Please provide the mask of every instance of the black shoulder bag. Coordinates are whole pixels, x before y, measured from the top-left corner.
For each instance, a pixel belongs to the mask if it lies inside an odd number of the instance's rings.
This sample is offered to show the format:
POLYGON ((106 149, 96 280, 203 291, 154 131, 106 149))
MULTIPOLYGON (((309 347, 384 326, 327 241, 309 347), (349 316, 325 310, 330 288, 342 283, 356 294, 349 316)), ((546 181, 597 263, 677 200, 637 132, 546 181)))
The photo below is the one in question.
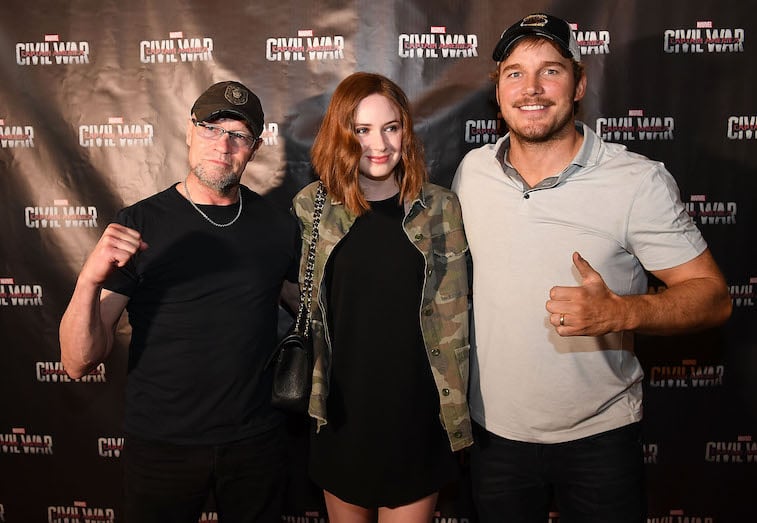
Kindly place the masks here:
POLYGON ((307 413, 312 383, 313 361, 313 350, 310 324, 311 320, 311 305, 316 248, 319 235, 319 225, 326 194, 324 183, 319 183, 314 203, 313 224, 304 277, 301 288, 298 312, 293 330, 279 342, 269 362, 274 368, 272 395, 272 406, 295 413, 307 413))

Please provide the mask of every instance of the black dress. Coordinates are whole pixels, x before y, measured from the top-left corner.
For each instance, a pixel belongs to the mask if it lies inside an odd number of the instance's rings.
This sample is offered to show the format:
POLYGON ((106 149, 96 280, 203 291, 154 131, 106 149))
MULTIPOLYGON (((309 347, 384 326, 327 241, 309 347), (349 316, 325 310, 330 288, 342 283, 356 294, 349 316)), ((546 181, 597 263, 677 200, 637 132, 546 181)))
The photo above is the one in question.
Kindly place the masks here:
POLYGON ((439 399, 425 351, 419 320, 419 308, 424 277, 424 258, 411 243, 402 228, 403 210, 396 196, 390 199, 371 203, 372 210, 357 219, 349 232, 336 247, 328 263, 325 274, 328 305, 328 323, 333 349, 332 370, 327 408, 328 424, 311 436, 310 475, 318 485, 343 500, 363 507, 398 506, 423 498, 457 478, 458 467, 439 417, 439 399))

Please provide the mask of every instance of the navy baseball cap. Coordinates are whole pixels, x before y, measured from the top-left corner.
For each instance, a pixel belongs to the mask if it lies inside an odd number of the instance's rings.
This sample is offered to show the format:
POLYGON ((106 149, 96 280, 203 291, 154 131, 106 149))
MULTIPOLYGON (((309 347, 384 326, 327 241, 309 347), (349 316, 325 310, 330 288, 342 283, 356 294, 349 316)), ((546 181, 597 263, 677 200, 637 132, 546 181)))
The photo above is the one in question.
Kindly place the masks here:
POLYGON ((235 81, 226 81, 214 84, 198 97, 191 110, 192 115, 198 122, 211 121, 225 116, 244 121, 256 138, 262 133, 264 122, 264 115, 259 98, 243 84, 235 81))
POLYGON ((555 42, 565 57, 570 58, 577 62, 581 61, 580 51, 570 26, 566 21, 548 14, 537 13, 528 15, 505 30, 495 48, 492 56, 495 62, 500 62, 508 55, 514 43, 525 36, 537 36, 547 38, 555 42))

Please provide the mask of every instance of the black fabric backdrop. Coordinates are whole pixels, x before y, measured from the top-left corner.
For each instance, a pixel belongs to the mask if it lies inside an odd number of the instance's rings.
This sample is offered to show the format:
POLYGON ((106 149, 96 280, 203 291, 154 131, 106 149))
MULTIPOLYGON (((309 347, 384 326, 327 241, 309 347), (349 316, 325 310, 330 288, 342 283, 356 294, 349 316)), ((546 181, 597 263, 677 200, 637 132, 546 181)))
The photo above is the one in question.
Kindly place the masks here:
MULTIPOLYGON (((260 94, 266 114, 265 145, 245 174, 244 182, 288 209, 291 196, 310 179, 308 151, 333 88, 345 75, 358 70, 381 72, 399 83, 411 99, 433 181, 448 186, 459 161, 468 150, 495 140, 502 131, 488 74, 492 68, 491 51, 504 27, 526 14, 544 9, 573 22, 589 75, 588 93, 579 117, 608 139, 665 163, 678 181, 683 198, 727 277, 734 304, 733 318, 722 328, 688 336, 639 339, 638 352, 645 369, 645 434, 651 523, 757 521, 756 485, 757 360, 753 287, 757 281, 755 194, 757 175, 757 45, 757 4, 752 0, 607 0, 461 1, 449 0, 343 1, 335 0, 256 2, 74 0, 69 2, 4 0, 0 9, 0 370, 0 522, 121 521, 120 468, 122 399, 129 328, 124 318, 113 356, 88 377, 71 382, 60 367, 57 329, 81 264, 117 210, 184 178, 186 171, 185 127, 190 105, 203 89, 215 81, 238 79, 260 94)), ((283 521, 318 522, 327 520, 321 499, 302 466, 306 448, 301 423, 292 422, 292 486, 283 521)), ((441 495, 436 522, 476 522, 467 480, 441 495)), ((216 521, 212 502, 201 519, 216 521)))

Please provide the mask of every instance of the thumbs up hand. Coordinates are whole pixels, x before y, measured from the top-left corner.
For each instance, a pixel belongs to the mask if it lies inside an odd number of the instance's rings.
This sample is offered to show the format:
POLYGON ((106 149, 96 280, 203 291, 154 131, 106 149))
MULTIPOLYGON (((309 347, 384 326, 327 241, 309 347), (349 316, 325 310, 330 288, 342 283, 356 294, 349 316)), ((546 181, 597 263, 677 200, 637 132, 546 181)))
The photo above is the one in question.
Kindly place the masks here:
POLYGON ((601 276, 578 252, 574 252, 572 257, 573 263, 581 277, 581 285, 576 287, 564 286, 557 286, 550 288, 549 299, 546 303, 546 309, 550 313, 549 320, 560 336, 598 336, 611 332, 622 330, 624 307, 623 300, 609 289, 601 276))

